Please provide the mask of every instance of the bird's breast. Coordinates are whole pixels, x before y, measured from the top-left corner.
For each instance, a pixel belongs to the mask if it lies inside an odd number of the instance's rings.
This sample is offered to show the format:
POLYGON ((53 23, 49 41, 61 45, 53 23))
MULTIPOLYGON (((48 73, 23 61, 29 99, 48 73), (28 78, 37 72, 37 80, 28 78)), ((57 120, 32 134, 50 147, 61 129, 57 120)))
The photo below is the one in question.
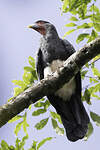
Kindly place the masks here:
MULTIPOLYGON (((55 95, 60 97, 65 101, 69 100, 72 95, 75 91, 76 86, 75 79, 76 78, 72 78, 68 83, 64 84, 64 86, 55 92, 55 95)), ((49 76, 50 75, 51 75, 55 72, 61 67, 63 66, 64 61, 58 60, 58 59, 53 61, 51 62, 53 63, 49 64, 48 65, 44 70, 44 78, 49 76)))

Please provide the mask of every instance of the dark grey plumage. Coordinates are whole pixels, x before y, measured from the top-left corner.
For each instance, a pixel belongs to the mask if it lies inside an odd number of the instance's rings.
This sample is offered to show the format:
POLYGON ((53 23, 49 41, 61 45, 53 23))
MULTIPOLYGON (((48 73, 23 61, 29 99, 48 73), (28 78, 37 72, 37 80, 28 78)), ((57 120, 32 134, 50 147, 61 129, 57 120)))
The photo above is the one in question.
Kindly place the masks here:
MULTIPOLYGON (((83 105, 81 98, 81 79, 80 72, 78 72, 75 77, 71 80, 69 84, 65 84, 65 86, 61 89, 51 95, 47 95, 48 98, 51 104, 53 105, 57 112, 61 117, 62 122, 66 131, 66 134, 69 140, 72 141, 77 141, 78 139, 82 139, 85 135, 87 131, 88 128, 89 118, 83 105)), ((46 71, 45 70, 46 68, 53 72, 53 68, 52 70, 53 64, 55 65, 59 65, 56 63, 60 62, 60 63, 64 61, 71 55, 75 52, 75 51, 72 45, 66 40, 64 40, 60 39, 57 33, 56 29, 53 25, 48 22, 42 21, 41 20, 35 23, 39 26, 39 30, 38 28, 35 29, 43 35, 41 39, 41 42, 39 50, 37 54, 36 68, 37 70, 38 76, 40 80, 44 78, 46 73, 46 75, 48 75, 46 71), (43 26, 43 29, 40 29, 42 28, 43 26)))

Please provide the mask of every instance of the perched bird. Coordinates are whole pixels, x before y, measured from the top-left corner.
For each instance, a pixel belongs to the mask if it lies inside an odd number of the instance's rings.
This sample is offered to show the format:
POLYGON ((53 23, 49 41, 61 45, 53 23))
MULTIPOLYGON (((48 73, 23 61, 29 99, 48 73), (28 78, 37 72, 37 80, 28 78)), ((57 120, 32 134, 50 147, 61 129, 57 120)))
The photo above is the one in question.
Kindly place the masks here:
MULTIPOLYGON (((71 141, 73 141, 73 142, 83 138, 86 135, 88 127, 89 119, 88 115, 83 105, 81 98, 81 79, 80 72, 78 72, 75 77, 72 78, 69 82, 64 84, 64 86, 52 94, 47 96, 51 104, 53 105, 57 112, 60 116, 64 127, 66 131, 67 138, 71 141)), ((55 72, 58 68, 62 66, 65 60, 67 60, 67 58, 75 52, 75 50, 71 44, 67 40, 63 40, 60 38, 59 37, 56 29, 54 25, 46 21, 40 20, 29 26, 29 28, 31 28, 35 30, 41 34, 42 36, 41 40, 40 47, 37 54, 36 67, 37 73, 40 80, 55 72)))

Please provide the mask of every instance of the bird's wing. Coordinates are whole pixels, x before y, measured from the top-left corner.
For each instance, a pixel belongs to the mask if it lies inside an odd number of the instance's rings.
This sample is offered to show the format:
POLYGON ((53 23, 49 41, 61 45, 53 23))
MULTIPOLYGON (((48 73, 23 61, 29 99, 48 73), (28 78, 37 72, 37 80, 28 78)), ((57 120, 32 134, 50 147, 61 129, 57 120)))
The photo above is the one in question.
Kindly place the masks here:
MULTIPOLYGON (((78 72, 75 77, 76 81, 75 79, 76 83, 77 87, 76 85, 76 90, 77 94, 79 94, 81 98, 81 88, 82 90, 81 85, 82 87, 81 82, 81 77, 80 72, 78 72)), ((75 51, 75 50, 71 43, 68 41, 64 39, 63 41, 62 39, 63 44, 65 47, 66 51, 70 52, 69 53, 69 55, 72 55, 75 51)))
MULTIPOLYGON (((73 107, 74 113, 77 115, 75 115, 77 120, 78 120, 78 116, 80 115, 79 119, 80 117, 81 119, 81 123, 82 121, 83 126, 87 124, 89 122, 89 118, 86 112, 81 99, 81 91, 82 87, 81 82, 81 77, 80 70, 75 76, 76 87, 76 91, 74 95, 74 96, 70 102, 72 109, 73 107)), ((65 46, 66 51, 70 51, 69 52, 71 56, 75 51, 74 47, 71 45, 73 44, 71 44, 66 40, 62 40, 64 45, 65 45, 65 46)))
POLYGON ((69 52, 69 55, 72 55, 75 51, 75 50, 73 46, 70 42, 65 39, 63 41, 62 39, 62 44, 63 44, 67 52, 69 52))
POLYGON ((44 66, 42 52, 40 48, 39 48, 36 59, 36 69, 38 76, 38 77, 41 81, 44 77, 44 66))

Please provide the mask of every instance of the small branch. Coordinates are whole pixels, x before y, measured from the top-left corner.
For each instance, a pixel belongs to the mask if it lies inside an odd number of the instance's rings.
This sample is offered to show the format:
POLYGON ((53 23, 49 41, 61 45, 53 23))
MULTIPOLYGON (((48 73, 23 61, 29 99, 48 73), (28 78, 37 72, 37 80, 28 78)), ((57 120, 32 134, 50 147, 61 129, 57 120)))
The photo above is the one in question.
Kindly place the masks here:
POLYGON ((84 65, 93 58, 99 54, 100 54, 100 38, 97 38, 97 39, 88 44, 72 55, 65 61, 64 66, 59 69, 59 71, 55 72, 54 75, 42 80, 38 83, 37 84, 32 86, 16 97, 12 99, 13 100, 4 105, 0 107, 0 127, 1 127, 8 122, 8 121, 21 112, 31 104, 34 103, 43 97, 51 93, 55 93, 53 92, 60 88, 72 78, 82 67, 84 65))

